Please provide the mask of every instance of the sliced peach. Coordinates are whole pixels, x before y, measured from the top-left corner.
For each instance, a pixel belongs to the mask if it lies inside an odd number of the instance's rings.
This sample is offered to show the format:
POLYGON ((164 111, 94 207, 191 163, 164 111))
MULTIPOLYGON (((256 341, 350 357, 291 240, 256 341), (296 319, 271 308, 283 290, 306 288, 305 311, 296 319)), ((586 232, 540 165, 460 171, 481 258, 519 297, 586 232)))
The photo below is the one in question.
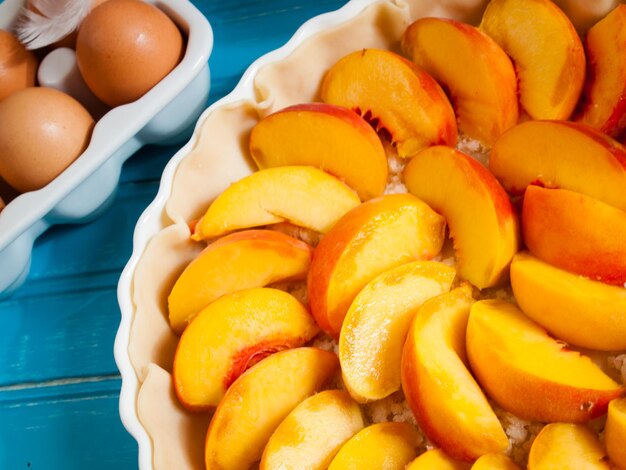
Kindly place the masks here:
POLYGON ((527 121, 508 130, 495 142, 490 155, 489 168, 508 192, 521 195, 529 184, 534 184, 550 188, 559 188, 571 190, 593 197, 626 211, 626 150, 617 142, 600 132, 588 126, 578 123, 559 121, 527 121))
POLYGON ((566 15, 550 0, 491 0, 484 12, 480 28, 495 40, 514 61, 519 82, 520 103, 532 119, 568 119, 577 104, 583 86, 585 74, 585 55, 581 41, 574 27, 566 15))
POLYGON ((534 440, 530 451, 528 467, 529 470, 581 469, 590 470, 610 470, 611 466, 607 463, 607 456, 599 440, 588 428, 580 424, 552 423, 544 427, 534 440))
POLYGON ((497 300, 484 300, 473 304, 467 329, 467 353, 476 378, 487 394, 505 409, 524 419, 545 422, 584 422, 604 414, 610 400, 621 395, 624 389, 601 371, 589 358, 567 348, 565 344, 550 337, 545 330, 526 316, 514 304, 497 300))
POLYGON ((360 290, 376 276, 387 270, 413 260, 431 258, 441 250, 445 229, 445 220, 421 200, 409 194, 392 194, 363 203, 342 217, 326 235, 315 249, 308 277, 308 291, 311 310, 322 330, 338 338, 345 315, 360 290))
POLYGON ((608 351, 626 349, 626 290, 621 286, 612 286, 596 281, 590 280, 555 267, 538 259, 527 253, 520 253, 514 258, 511 268, 511 283, 517 302, 524 313, 541 325, 558 338, 581 347, 608 351))
POLYGON ((317 334, 318 328, 308 311, 292 296, 283 291, 267 288, 253 288, 226 295, 210 304, 198 314, 185 330, 179 342, 174 359, 173 372, 174 386, 180 402, 189 409, 196 410, 209 409, 218 405, 228 387, 247 369, 263 358, 280 350, 301 346, 317 334))
POLYGON ((364 425, 361 411, 357 403, 352 400, 347 392, 339 390, 327 390, 312 396, 302 402, 289 414, 272 435, 265 448, 260 464, 260 470, 305 468, 312 470, 325 470, 343 444, 362 429, 364 425))
POLYGON ((283 280, 296 280, 305 278, 311 259, 311 248, 306 243, 278 232, 266 230, 248 230, 226 236, 209 245, 187 266, 174 285, 168 299, 170 324, 173 330, 178 333, 182 332, 189 322, 207 305, 223 295, 247 288, 260 287, 283 280))
POLYGON ((361 470, 366 468, 384 470, 404 470, 409 462, 413 460, 416 455, 415 448, 419 437, 414 427, 408 423, 396 422, 384 422, 369 426, 362 430, 343 445, 329 466, 327 470, 361 470))
POLYGON ((531 252, 540 259, 560 268, 603 282, 623 286, 626 282, 626 212, 583 194, 561 189, 547 189, 529 185, 524 198, 522 216, 523 237, 526 245, 531 252))
POLYGON ((209 426, 205 447, 205 463, 207 469, 217 468, 226 470, 248 468, 261 458, 264 447, 275 430, 293 409, 305 399, 322 389, 338 370, 338 360, 333 353, 314 348, 295 348, 274 354, 263 360, 242 374, 230 387, 217 408, 209 426))
POLYGON ((621 4, 587 31, 585 45, 588 61, 587 78, 584 92, 582 113, 577 119, 614 137, 619 136, 626 128, 626 57, 623 52, 626 47, 626 5, 621 4))
POLYGON ((278 223, 286 221, 325 234, 340 217, 361 203, 355 192, 336 178, 314 167, 298 166, 288 166, 261 170, 235 183, 225 190, 209 207, 207 211, 197 224, 192 238, 196 240, 213 238, 234 230, 278 223))
POLYGON ((351 304, 342 326, 339 341, 339 355, 345 387, 356 400, 362 403, 383 398, 400 389, 401 385, 401 365, 402 348, 413 316, 425 301, 449 290, 456 274, 455 269, 444 264, 430 261, 415 261, 385 272, 374 279, 364 287, 351 304))
POLYGON ((517 252, 519 244, 519 229, 516 215, 506 193, 492 174, 476 161, 467 155, 448 147, 436 146, 422 151, 411 160, 404 171, 404 179, 409 192, 419 197, 446 218, 453 239, 459 274, 481 289, 495 285, 506 276, 511 258, 517 252))
POLYGON ((471 286, 466 285, 425 302, 414 318, 405 343, 402 358, 402 389, 420 427, 431 441, 452 457, 459 460, 472 461, 485 453, 502 452, 508 447, 508 440, 501 425, 483 393, 467 368, 465 352, 465 332, 470 309, 473 302, 471 286))
POLYGON ((404 58, 390 51, 374 49, 364 49, 350 54, 339 60, 328 72, 322 84, 321 97, 324 102, 340 105, 353 110, 365 117, 379 130, 385 132, 396 146, 400 157, 409 157, 428 146, 438 144, 455 145, 457 138, 456 120, 453 110, 444 92, 431 76, 404 58))
POLYGON ((608 409, 607 419, 605 427, 605 444, 608 455, 613 462, 621 468, 626 468, 626 398, 610 401, 608 409))
POLYGON ((493 453, 491 454, 486 454, 477 459, 471 468, 471 470, 521 470, 521 468, 513 462, 510 458, 503 454, 497 454, 493 453))
POLYGON ((447 91, 451 99, 458 121, 459 129, 469 136, 490 144, 505 130, 516 124, 518 119, 517 80, 513 65, 503 50, 491 38, 474 27, 454 20, 430 17, 419 19, 409 26, 402 39, 402 49, 414 62, 437 80, 447 91))
POLYGON ((251 131, 249 146, 252 157, 260 169, 283 166, 302 165, 313 166, 332 174, 343 181, 357 192, 360 198, 364 200, 382 195, 387 182, 387 160, 382 144, 377 134, 365 120, 351 111, 342 107, 319 103, 292 106, 271 114, 259 122, 251 131))
POLYGON ((417 457, 405 470, 468 470, 472 467, 468 463, 456 460, 447 455, 442 449, 434 449, 427 451, 417 457))

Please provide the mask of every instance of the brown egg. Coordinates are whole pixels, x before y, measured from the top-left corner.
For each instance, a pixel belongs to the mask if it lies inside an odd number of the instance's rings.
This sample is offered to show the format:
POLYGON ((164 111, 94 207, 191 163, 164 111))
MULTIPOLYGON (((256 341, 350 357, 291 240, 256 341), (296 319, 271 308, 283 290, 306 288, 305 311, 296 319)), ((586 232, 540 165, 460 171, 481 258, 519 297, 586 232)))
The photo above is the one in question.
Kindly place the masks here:
POLYGON ((15 189, 22 192, 38 189, 49 183, 74 161, 88 145, 94 124, 94 120, 78 101, 66 94, 51 88, 33 87, 16 92, 0 103, 0 176, 15 189))
POLYGON ((10 32, 0 29, 0 101, 16 91, 20 90, 24 88, 34 86, 37 67, 37 61, 33 53, 27 50, 10 32))
POLYGON ((86 83, 96 96, 110 106, 116 106, 134 101, 146 93, 172 70, 180 60, 184 51, 182 35, 174 23, 161 10, 150 4, 137 0, 110 0, 93 9, 81 25, 78 34, 76 48, 78 67, 86 83))

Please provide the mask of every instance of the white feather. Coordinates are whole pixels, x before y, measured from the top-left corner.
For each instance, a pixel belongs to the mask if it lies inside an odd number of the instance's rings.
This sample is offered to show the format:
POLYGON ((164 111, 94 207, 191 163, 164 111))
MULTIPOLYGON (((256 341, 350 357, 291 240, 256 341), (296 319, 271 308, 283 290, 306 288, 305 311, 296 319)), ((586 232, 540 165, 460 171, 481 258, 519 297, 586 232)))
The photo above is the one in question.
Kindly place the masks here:
POLYGON ((77 29, 80 24, 90 11, 92 6, 92 0, 31 0, 31 5, 41 13, 36 13, 25 7, 22 10, 16 29, 16 33, 20 41, 29 49, 37 49, 51 44, 63 38, 77 29))

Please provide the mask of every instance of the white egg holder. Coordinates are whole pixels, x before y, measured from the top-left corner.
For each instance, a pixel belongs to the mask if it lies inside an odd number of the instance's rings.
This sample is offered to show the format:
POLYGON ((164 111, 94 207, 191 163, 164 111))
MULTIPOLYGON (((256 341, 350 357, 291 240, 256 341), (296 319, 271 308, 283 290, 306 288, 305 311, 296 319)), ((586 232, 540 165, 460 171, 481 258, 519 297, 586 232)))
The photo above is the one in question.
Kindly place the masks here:
MULTIPOLYGON (((213 45, 212 29, 207 19, 188 0, 146 0, 160 8, 176 23, 186 36, 186 49, 183 59, 166 77, 142 97, 134 102, 111 109, 97 121, 88 148, 65 171, 42 189, 21 194, 7 204, 0 214, 0 297, 8 295, 23 283, 29 271, 33 243, 50 226, 57 224, 86 222, 99 216, 114 199, 123 163, 141 147, 148 144, 172 144, 186 140, 206 105, 210 87, 210 76, 208 61, 213 45)), ((10 30, 25 0, 5 0, 0 6, 0 28, 10 30)))

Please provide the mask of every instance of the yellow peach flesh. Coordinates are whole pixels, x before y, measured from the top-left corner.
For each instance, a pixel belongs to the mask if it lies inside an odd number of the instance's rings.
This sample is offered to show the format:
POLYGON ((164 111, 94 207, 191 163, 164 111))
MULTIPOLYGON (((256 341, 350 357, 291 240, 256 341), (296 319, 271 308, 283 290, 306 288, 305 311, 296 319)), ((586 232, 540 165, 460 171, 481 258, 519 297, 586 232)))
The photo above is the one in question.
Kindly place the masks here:
POLYGON ((261 170, 235 183, 225 190, 210 206, 198 223, 192 238, 198 240, 213 238, 235 230, 273 224, 285 221, 323 233, 327 232, 340 217, 361 203, 355 192, 336 178, 314 167, 298 166, 288 166, 261 170))
POLYGON ((614 400, 609 403, 607 418, 605 429, 605 444, 608 455, 612 461, 622 469, 626 469, 626 398, 614 400))
POLYGON ((303 401, 285 418, 272 435, 265 448, 260 465, 260 470, 285 469, 294 469, 304 468, 312 470, 325 470, 343 444, 363 428, 364 424, 360 408, 345 391, 335 390, 327 390, 319 393, 303 401))
POLYGON ((557 337, 572 344, 587 348, 608 351, 626 349, 626 290, 621 286, 611 286, 598 281, 594 281, 552 266, 527 253, 520 253, 515 257, 511 266, 511 282, 515 296, 520 307, 526 314, 557 337))
POLYGON ((548 422, 560 421, 567 422, 584 422, 604 414, 610 400, 621 395, 624 389, 601 371, 589 358, 569 349, 561 342, 550 337, 544 329, 527 317, 514 304, 497 300, 486 300, 473 304, 467 329, 467 351, 472 369, 483 390, 502 407, 524 419, 548 422))
POLYGON ((513 462, 510 458, 505 455, 501 454, 486 454, 477 459, 471 468, 471 470, 521 470, 521 468, 513 462))
POLYGON ((251 131, 249 145, 251 155, 260 169, 274 167, 298 165, 313 166, 332 174, 343 181, 357 192, 362 200, 368 199, 382 195, 387 181, 387 164, 385 152, 378 136, 368 123, 355 113, 342 107, 319 103, 314 103, 289 107, 272 114, 260 121, 251 131))
POLYGON ((417 457, 405 470, 470 470, 471 465, 465 462, 455 460, 447 455, 440 449, 434 449, 427 451, 417 457))
POLYGON ((455 269, 437 262, 425 261, 419 261, 403 265, 385 272, 377 277, 365 286, 353 301, 342 325, 339 341, 339 354, 344 384, 352 396, 360 402, 382 399, 401 388, 400 368, 402 349, 412 318, 419 308, 426 300, 449 290, 455 276, 455 269))
POLYGON ((551 423, 544 427, 534 441, 530 450, 528 468, 530 470, 560 470, 564 469, 597 470, 610 470, 611 467, 607 461, 606 454, 599 440, 589 429, 582 425, 562 423, 551 423))
POLYGON ((410 157, 427 146, 438 144, 455 145, 457 138, 456 122, 453 110, 444 92, 432 77, 401 56, 390 51, 374 49, 367 49, 351 53, 338 61, 328 72, 322 84, 321 97, 324 102, 339 105, 354 110, 376 122, 376 127, 389 133, 392 141, 396 146, 400 157, 410 157))
POLYGON ((405 343, 402 359, 402 389, 420 427, 431 441, 452 457, 460 460, 471 461, 486 453, 503 452, 508 446, 508 440, 501 425, 483 393, 467 368, 465 350, 465 331, 472 301, 472 289, 466 285, 427 301, 415 316, 405 343))
POLYGON ((508 192, 521 195, 529 184, 535 184, 549 188, 561 188, 581 193, 605 202, 622 210, 626 210, 626 163, 626 151, 623 146, 600 132, 588 126, 578 123, 559 121, 528 121, 509 129, 495 142, 490 155, 489 168, 508 192))
POLYGON ((228 235, 209 245, 187 266, 174 285, 168 298, 169 316, 170 325, 175 332, 181 333, 190 321, 207 305, 223 295, 247 288, 260 287, 283 280, 296 280, 305 278, 310 264, 312 250, 306 243, 278 232, 266 230, 249 230, 228 235))
POLYGON ((472 26, 453 20, 438 18, 422 18, 410 25, 402 38, 402 48, 408 57, 442 84, 449 94, 457 116, 460 130, 472 137, 490 144, 505 130, 516 124, 518 117, 517 88, 517 80, 512 63, 503 50, 491 38, 472 26))
POLYGON ((523 252, 514 257, 511 266, 511 283, 516 300, 523 312, 557 337, 574 345, 596 350, 611 351, 626 349, 626 290, 621 286, 612 286, 596 281, 591 280, 555 267, 523 252))
POLYGON ((308 278, 308 291, 311 310, 321 329, 338 338, 345 315, 360 290, 376 276, 389 269, 414 260, 431 258, 441 250, 445 228, 445 220, 417 198, 408 194, 393 194, 366 202, 346 214, 325 236, 314 251, 308 278))
POLYGON ((275 430, 293 409, 305 399, 317 392, 327 383, 338 370, 338 361, 333 353, 314 348, 296 348, 271 355, 254 366, 239 377, 228 390, 217 408, 209 426, 205 447, 205 464, 208 469, 218 468, 224 470, 248 468, 262 457, 264 447, 275 430))
POLYGON ((249 367, 264 357, 283 349, 300 346, 317 334, 318 329, 308 311, 292 296, 282 291, 266 288, 253 288, 221 297, 201 311, 184 331, 178 345, 174 360, 173 373, 174 386, 180 402, 192 410, 209 409, 217 406, 231 383, 249 367))
POLYGON ((492 174, 469 156, 448 147, 436 146, 422 151, 411 160, 404 171, 404 179, 409 192, 420 198, 445 217, 453 239, 459 274, 479 288, 490 287, 500 282, 508 273, 508 267, 511 259, 519 248, 519 231, 517 218, 506 193, 492 174))
POLYGON ((583 103, 583 110, 578 120, 615 137, 619 136, 626 128, 626 58, 623 52, 626 48, 626 5, 621 4, 587 31, 585 46, 588 59, 588 74, 583 103))
POLYGON ((409 423, 393 422, 385 422, 371 425, 362 430, 342 446, 327 470, 360 470, 367 468, 382 470, 404 470, 408 463, 416 457, 415 448, 418 436, 416 430, 409 423))
POLYGON ((519 82, 520 101, 522 106, 533 119, 567 119, 572 113, 578 101, 583 86, 585 74, 585 54, 580 38, 567 16, 550 0, 490 0, 479 28, 494 39, 514 61, 519 82))

